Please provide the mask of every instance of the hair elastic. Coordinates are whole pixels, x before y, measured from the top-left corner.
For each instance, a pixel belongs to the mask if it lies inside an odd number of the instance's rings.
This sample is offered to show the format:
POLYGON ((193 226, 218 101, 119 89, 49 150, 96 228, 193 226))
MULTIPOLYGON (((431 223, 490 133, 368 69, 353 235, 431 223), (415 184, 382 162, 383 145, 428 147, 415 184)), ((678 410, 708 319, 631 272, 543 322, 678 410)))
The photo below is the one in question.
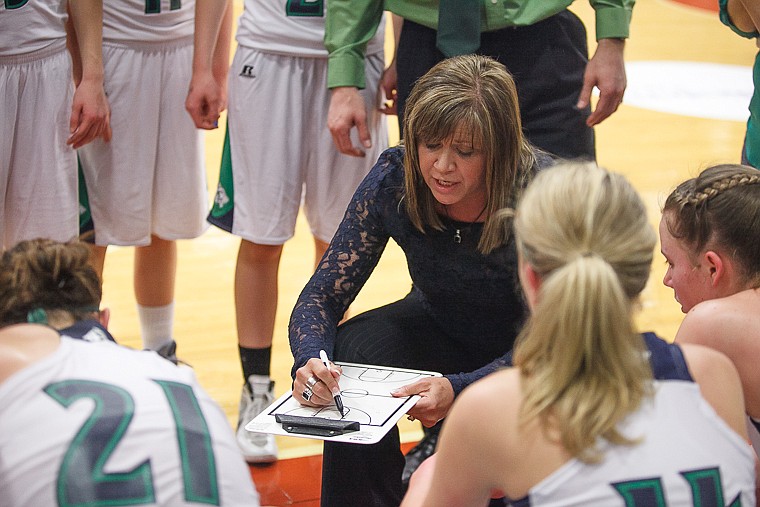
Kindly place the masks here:
POLYGON ((47 315, 46 311, 42 308, 35 308, 27 312, 27 323, 40 324, 47 325, 48 323, 47 315))

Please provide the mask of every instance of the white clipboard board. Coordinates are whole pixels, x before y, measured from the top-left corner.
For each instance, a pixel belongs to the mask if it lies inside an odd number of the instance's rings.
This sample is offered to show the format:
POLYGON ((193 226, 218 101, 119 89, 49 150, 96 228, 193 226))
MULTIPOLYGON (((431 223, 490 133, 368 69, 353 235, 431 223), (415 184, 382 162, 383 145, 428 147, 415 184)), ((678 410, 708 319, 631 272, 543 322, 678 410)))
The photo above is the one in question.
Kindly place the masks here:
POLYGON ((379 366, 337 362, 343 372, 339 381, 345 413, 342 417, 334 403, 324 407, 313 407, 302 405, 290 391, 280 397, 245 426, 246 431, 252 432, 363 444, 377 443, 418 400, 419 395, 397 398, 390 395, 391 391, 427 377, 441 377, 441 373, 435 372, 379 366))

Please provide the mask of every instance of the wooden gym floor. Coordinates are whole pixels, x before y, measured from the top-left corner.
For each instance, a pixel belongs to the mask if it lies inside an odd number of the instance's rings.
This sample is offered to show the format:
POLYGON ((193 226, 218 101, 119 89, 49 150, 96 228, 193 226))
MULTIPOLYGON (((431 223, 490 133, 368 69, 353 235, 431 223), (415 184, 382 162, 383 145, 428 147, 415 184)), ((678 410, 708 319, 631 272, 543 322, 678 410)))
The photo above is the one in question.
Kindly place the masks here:
MULTIPOLYGON (((739 161, 751 84, 750 69, 757 49, 753 41, 739 38, 717 20, 717 0, 638 0, 634 9, 631 36, 625 48, 630 84, 620 110, 596 129, 599 164, 627 175, 645 199, 653 225, 659 221, 659 206, 674 185, 713 163, 739 161), (742 101, 741 116, 724 118, 730 99, 742 101), (716 73, 701 74, 705 63, 731 66, 708 68, 716 73), (694 66, 679 74, 685 62, 694 66)), ((212 227, 197 240, 180 242, 177 278, 175 330, 179 356, 193 366, 201 383, 224 409, 232 425, 236 424, 237 408, 242 379, 237 352, 233 298, 233 279, 238 239, 212 227)), ((318 504, 321 443, 313 440, 277 436, 281 459, 275 466, 251 469, 264 504, 310 506, 318 504)), ((280 291, 272 360, 276 396, 289 390, 292 360, 287 339, 287 323, 291 309, 312 268, 313 246, 306 222, 300 218, 295 237, 286 244, 281 262, 280 291)), ((104 272, 104 305, 112 308, 111 331, 122 344, 141 347, 132 284, 132 248, 110 248, 104 272)), ((380 264, 351 309, 354 314, 399 298, 409 290, 410 283, 403 257, 396 245, 389 245, 380 264)), ((652 330, 671 340, 683 316, 669 289, 661 285, 665 261, 657 256, 649 286, 645 290, 638 320, 641 330, 652 330)), ((206 134, 209 203, 216 185, 224 131, 220 129, 206 134)), ((590 48, 596 48, 593 39, 593 12, 586 1, 575 2, 572 9, 583 19, 591 35, 590 48)), ((402 419, 402 437, 407 447, 421 436, 419 427, 402 419)), ((398 141, 397 128, 388 128, 392 145, 398 141)), ((242 9, 243 0, 235 0, 236 19, 242 9)))

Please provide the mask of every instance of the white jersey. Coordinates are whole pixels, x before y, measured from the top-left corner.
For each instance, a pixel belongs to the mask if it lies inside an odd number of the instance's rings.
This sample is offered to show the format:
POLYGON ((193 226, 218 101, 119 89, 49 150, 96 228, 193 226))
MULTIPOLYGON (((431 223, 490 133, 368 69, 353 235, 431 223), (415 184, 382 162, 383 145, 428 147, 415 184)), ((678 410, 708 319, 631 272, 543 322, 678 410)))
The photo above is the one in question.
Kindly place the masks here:
MULTIPOLYGON (((327 58, 328 54, 324 46, 325 18, 329 0, 304 1, 300 0, 245 0, 243 13, 239 20, 236 38, 238 44, 264 52, 295 56, 327 58)), ((366 54, 371 55, 384 51, 384 18, 377 31, 367 47, 366 54)))
POLYGON ((65 24, 68 17, 67 12, 67 0, 5 0, 0 2, 0 57, 26 54, 56 46, 60 48, 64 48, 66 37, 65 24))
POLYGON ((515 507, 554 507, 563 506, 606 507, 681 506, 710 505, 755 507, 755 478, 754 457, 749 445, 723 421, 701 395, 698 385, 691 381, 656 381, 656 394, 653 401, 647 402, 620 427, 628 438, 642 438, 642 443, 632 446, 607 446, 602 463, 594 465, 572 460, 531 489, 528 497, 510 504, 515 507))
POLYGON ((0 502, 3 506, 24 507, 75 505, 129 505, 178 507, 203 504, 226 506, 259 506, 258 498, 226 417, 217 404, 201 389, 191 369, 173 365, 153 352, 128 349, 110 342, 92 343, 63 337, 59 348, 51 355, 16 373, 0 385, 0 502))
POLYGON ((172 41, 193 36, 194 30, 194 16, 195 0, 108 0, 103 2, 103 42, 120 42, 124 43, 143 42, 163 42, 172 41))

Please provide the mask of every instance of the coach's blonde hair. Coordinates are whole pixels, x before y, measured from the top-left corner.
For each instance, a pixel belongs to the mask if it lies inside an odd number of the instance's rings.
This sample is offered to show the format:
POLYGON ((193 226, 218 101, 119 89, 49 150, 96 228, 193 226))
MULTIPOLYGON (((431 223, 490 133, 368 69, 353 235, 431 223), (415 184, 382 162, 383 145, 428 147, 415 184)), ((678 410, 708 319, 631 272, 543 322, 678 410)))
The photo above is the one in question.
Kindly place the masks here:
POLYGON ((541 172, 525 192, 517 210, 514 225, 519 254, 541 279, 536 306, 515 347, 514 362, 521 369, 524 400, 521 409, 521 422, 539 420, 545 429, 556 430, 564 448, 575 457, 592 462, 602 457, 595 444, 600 437, 614 444, 634 444, 617 430, 618 423, 638 408, 643 399, 650 394, 652 374, 642 338, 634 329, 632 317, 635 301, 647 282, 657 236, 648 221, 645 207, 634 189, 622 175, 611 173, 592 164, 560 165, 541 172))
POLYGON ((486 254, 507 241, 510 231, 495 214, 497 210, 514 206, 517 193, 525 186, 535 162, 534 151, 523 136, 516 86, 512 77, 503 65, 488 57, 476 55, 467 55, 447 59, 440 62, 417 81, 406 103, 404 116, 405 174, 405 200, 407 213, 417 229, 423 232, 427 226, 440 231, 445 227, 436 211, 434 198, 421 175, 417 144, 424 142, 439 142, 450 138, 460 128, 471 133, 474 146, 480 146, 484 153, 487 197, 484 228, 478 247, 481 252, 486 254))

